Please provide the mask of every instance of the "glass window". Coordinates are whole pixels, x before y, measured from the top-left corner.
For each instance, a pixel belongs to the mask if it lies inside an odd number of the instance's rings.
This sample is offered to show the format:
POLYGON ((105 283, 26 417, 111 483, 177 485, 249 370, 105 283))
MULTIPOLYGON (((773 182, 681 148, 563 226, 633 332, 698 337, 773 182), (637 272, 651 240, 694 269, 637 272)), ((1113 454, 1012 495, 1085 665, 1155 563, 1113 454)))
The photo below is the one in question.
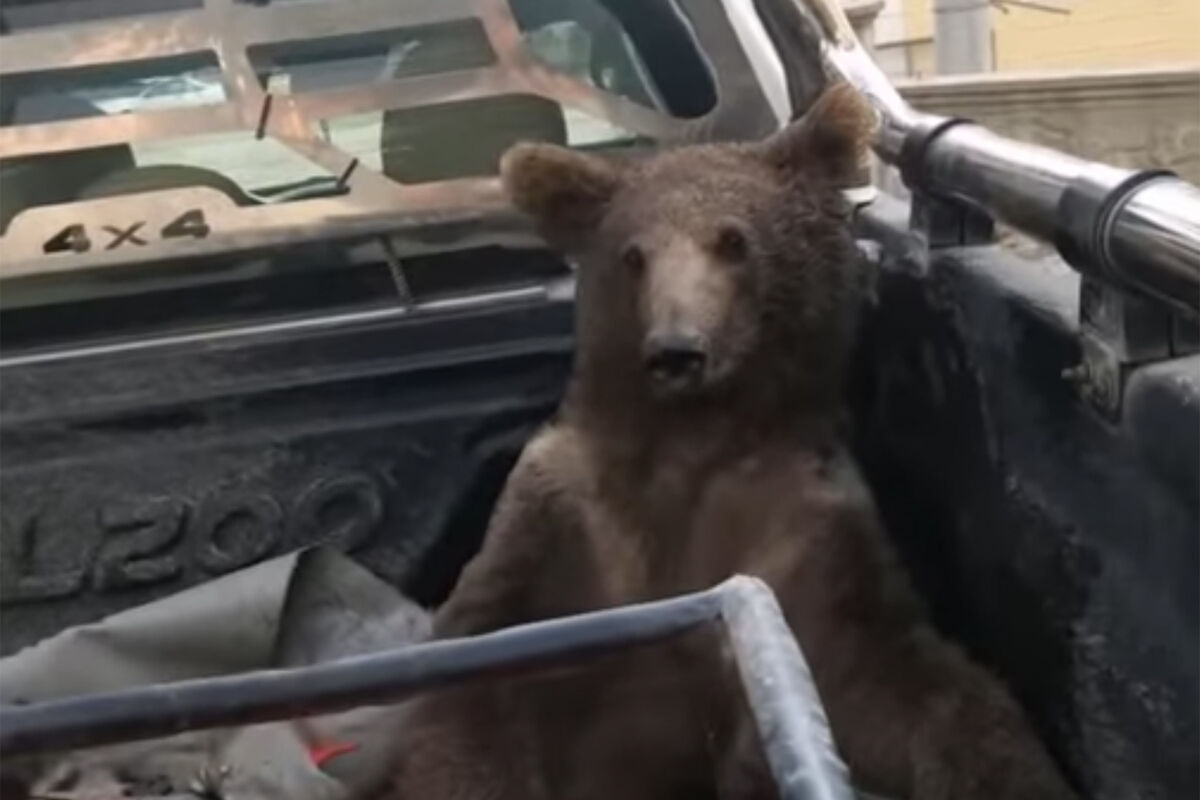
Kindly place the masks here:
MULTIPOLYGON (((430 102, 411 108, 387 108, 390 83, 503 67, 480 20, 469 18, 399 27, 393 17, 374 30, 323 36, 318 26, 307 39, 250 45, 247 56, 261 87, 270 95, 287 95, 318 109, 327 97, 356 110, 313 120, 314 133, 365 167, 406 185, 496 174, 502 153, 519 141, 545 141, 585 149, 628 147, 643 138, 607 120, 537 95, 519 92, 430 102)), ((254 263, 224 267, 215 262, 233 260, 220 254, 201 270, 157 264, 93 275, 63 273, 6 283, 7 341, 24 346, 229 324, 291 314, 396 303, 396 286, 387 264, 337 254, 332 247, 309 249, 303 258, 245 257, 254 263), (323 289, 336 273, 346 291, 323 289)), ((241 130, 176 136, 65 152, 0 158, 0 234, 25 210, 108 196, 198 186, 217 188, 243 207, 297 201, 345 192, 337 177, 270 136, 241 130)), ((687 23, 672 0, 508 0, 528 52, 548 68, 677 118, 701 116, 715 105, 714 83, 687 23)), ((0 93, 0 125, 9 126, 203 107, 231 99, 214 51, 120 64, 5 75, 0 93)), ((441 295, 544 280, 566 269, 557 259, 537 259, 531 252, 488 249, 407 260, 414 293, 441 295)), ((124 14, 151 13, 144 0, 87 0, 97 5, 85 14, 86 1, 51 0, 59 15, 4 13, 9 36, 37 26, 84 20, 105 24, 124 14)), ((73 220, 41 210, 35 239, 48 241, 73 220)), ((346 0, 235 0, 235 6, 279 7, 279 11, 346 0)), ((46 250, 45 258, 71 258, 76 238, 46 250)), ((171 12, 194 10, 199 0, 164 0, 171 12)))
MULTIPOLYGON (((501 153, 518 140, 539 140, 590 148, 631 144, 639 137, 607 121, 532 95, 504 96, 337 116, 318 121, 319 135, 365 164, 407 184, 494 173, 501 153)), ((631 4, 626 0, 511 0, 511 7, 529 51, 546 65, 610 92, 674 114, 693 115, 707 111, 716 102, 711 78, 686 24, 669 0, 631 4)), ((74 200, 113 159, 136 167, 177 165, 213 171, 238 186, 242 195, 258 203, 309 197, 336 189, 334 179, 273 141, 236 133, 150 142, 72 153, 4 159, 0 164, 9 197, 0 210, 0 231, 23 207, 74 200), (23 185, 52 170, 62 187, 52 193, 23 185)), ((355 87, 495 65, 496 56, 478 19, 460 19, 432 24, 251 46, 247 55, 263 87, 276 95, 355 87)), ((228 99, 215 53, 206 51, 130 63, 4 76, 0 125, 19 125, 222 103, 228 99)), ((107 14, 141 10, 136 0, 103 0, 107 14)), ((77 3, 59 0, 63 13, 82 13, 77 3)), ((145 181, 121 181, 128 191, 144 191, 145 181)), ((161 168, 151 188, 163 188, 161 168)))
POLYGON ((291 93, 360 85, 491 65, 496 59, 483 27, 478 20, 470 19, 344 36, 252 46, 248 49, 249 58, 264 87, 275 93, 291 93))
POLYGON ((662 109, 680 117, 699 117, 707 113, 716 105, 716 91, 709 70, 678 7, 670 0, 510 0, 510 5, 532 53, 549 66, 618 95, 624 96, 650 107, 662 109))
POLYGON ((500 158, 509 147, 521 141, 540 141, 590 149, 628 145, 641 140, 637 135, 607 121, 533 95, 502 95, 472 100, 332 118, 321 123, 331 143, 358 158, 360 162, 402 183, 413 184, 496 174, 500 158))
POLYGON ((126 63, 47 71, 10 74, 3 77, 4 100, 0 106, 0 124, 7 126, 33 124, 149 110, 218 104, 226 100, 216 53, 202 52, 126 63))
POLYGON ((6 0, 0 6, 0 30, 7 32, 26 29, 70 25, 86 22, 101 21, 136 15, 159 14, 200 9, 204 0, 6 0))

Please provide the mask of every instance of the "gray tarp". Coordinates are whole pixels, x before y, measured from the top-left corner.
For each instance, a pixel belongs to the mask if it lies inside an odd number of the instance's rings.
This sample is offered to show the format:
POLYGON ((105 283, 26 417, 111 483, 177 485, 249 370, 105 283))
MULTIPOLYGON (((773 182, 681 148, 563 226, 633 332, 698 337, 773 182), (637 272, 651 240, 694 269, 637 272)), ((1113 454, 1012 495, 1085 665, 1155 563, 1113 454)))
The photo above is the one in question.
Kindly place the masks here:
MULTIPOLYGON (((428 614, 350 559, 330 550, 317 549, 280 557, 93 624, 73 628, 0 661, 0 703, 29 702, 140 685, 277 667, 298 666, 391 647, 428 637, 428 614)), ((67 800, 95 800, 124 797, 202 796, 205 782, 220 782, 220 797, 230 800, 286 799, 295 800, 351 800, 376 783, 386 769, 387 709, 365 708, 341 714, 227 730, 206 731, 157 740, 76 752, 18 766, 23 775, 35 777, 35 796, 67 800), (313 754, 324 748, 348 744, 356 748, 315 765, 313 754)))

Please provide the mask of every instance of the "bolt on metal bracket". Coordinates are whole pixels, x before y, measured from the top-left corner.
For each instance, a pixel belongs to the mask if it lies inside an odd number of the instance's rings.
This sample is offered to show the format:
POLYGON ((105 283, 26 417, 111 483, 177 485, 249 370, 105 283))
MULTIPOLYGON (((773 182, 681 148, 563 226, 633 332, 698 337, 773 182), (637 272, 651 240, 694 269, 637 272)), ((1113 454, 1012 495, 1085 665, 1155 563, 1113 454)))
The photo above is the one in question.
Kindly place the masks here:
POLYGON ((1179 314, 1163 304, 1136 296, 1099 279, 1086 276, 1081 279, 1079 312, 1081 363, 1063 371, 1063 377, 1075 385, 1081 397, 1107 418, 1114 421, 1120 419, 1124 392, 1130 374, 1140 366, 1198 351, 1195 320, 1182 318, 1179 314))

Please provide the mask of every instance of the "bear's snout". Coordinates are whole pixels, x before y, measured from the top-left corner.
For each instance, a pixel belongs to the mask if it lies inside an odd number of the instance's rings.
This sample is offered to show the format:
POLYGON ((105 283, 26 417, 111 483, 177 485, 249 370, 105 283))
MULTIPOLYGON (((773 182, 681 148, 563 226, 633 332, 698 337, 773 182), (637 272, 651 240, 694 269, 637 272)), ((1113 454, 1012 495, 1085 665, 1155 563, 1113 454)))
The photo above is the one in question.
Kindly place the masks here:
POLYGON ((644 364, 652 380, 662 389, 673 391, 691 389, 702 383, 708 360, 708 347, 705 337, 695 331, 667 330, 655 330, 646 336, 643 347, 644 364))

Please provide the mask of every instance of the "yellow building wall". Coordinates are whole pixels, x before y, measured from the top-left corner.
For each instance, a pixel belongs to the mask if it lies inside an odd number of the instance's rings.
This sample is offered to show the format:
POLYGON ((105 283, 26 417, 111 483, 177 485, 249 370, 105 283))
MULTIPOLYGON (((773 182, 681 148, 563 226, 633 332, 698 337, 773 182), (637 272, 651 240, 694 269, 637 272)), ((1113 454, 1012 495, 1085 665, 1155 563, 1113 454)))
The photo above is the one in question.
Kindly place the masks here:
MULTIPOLYGON (((992 9, 996 67, 999 71, 1121 68, 1200 63, 1200 0, 1051 0, 1054 4, 1071 9, 1071 14, 1056 14, 1008 5, 1008 13, 992 9)), ((928 4, 929 0, 907 0, 910 6, 928 4)))
POLYGON ((905 39, 910 40, 918 40, 932 37, 934 32, 933 17, 933 0, 904 0, 905 30, 905 39))
POLYGON ((931 39, 927 39, 911 43, 909 55, 913 77, 932 77, 937 75, 936 53, 934 43, 931 39))

